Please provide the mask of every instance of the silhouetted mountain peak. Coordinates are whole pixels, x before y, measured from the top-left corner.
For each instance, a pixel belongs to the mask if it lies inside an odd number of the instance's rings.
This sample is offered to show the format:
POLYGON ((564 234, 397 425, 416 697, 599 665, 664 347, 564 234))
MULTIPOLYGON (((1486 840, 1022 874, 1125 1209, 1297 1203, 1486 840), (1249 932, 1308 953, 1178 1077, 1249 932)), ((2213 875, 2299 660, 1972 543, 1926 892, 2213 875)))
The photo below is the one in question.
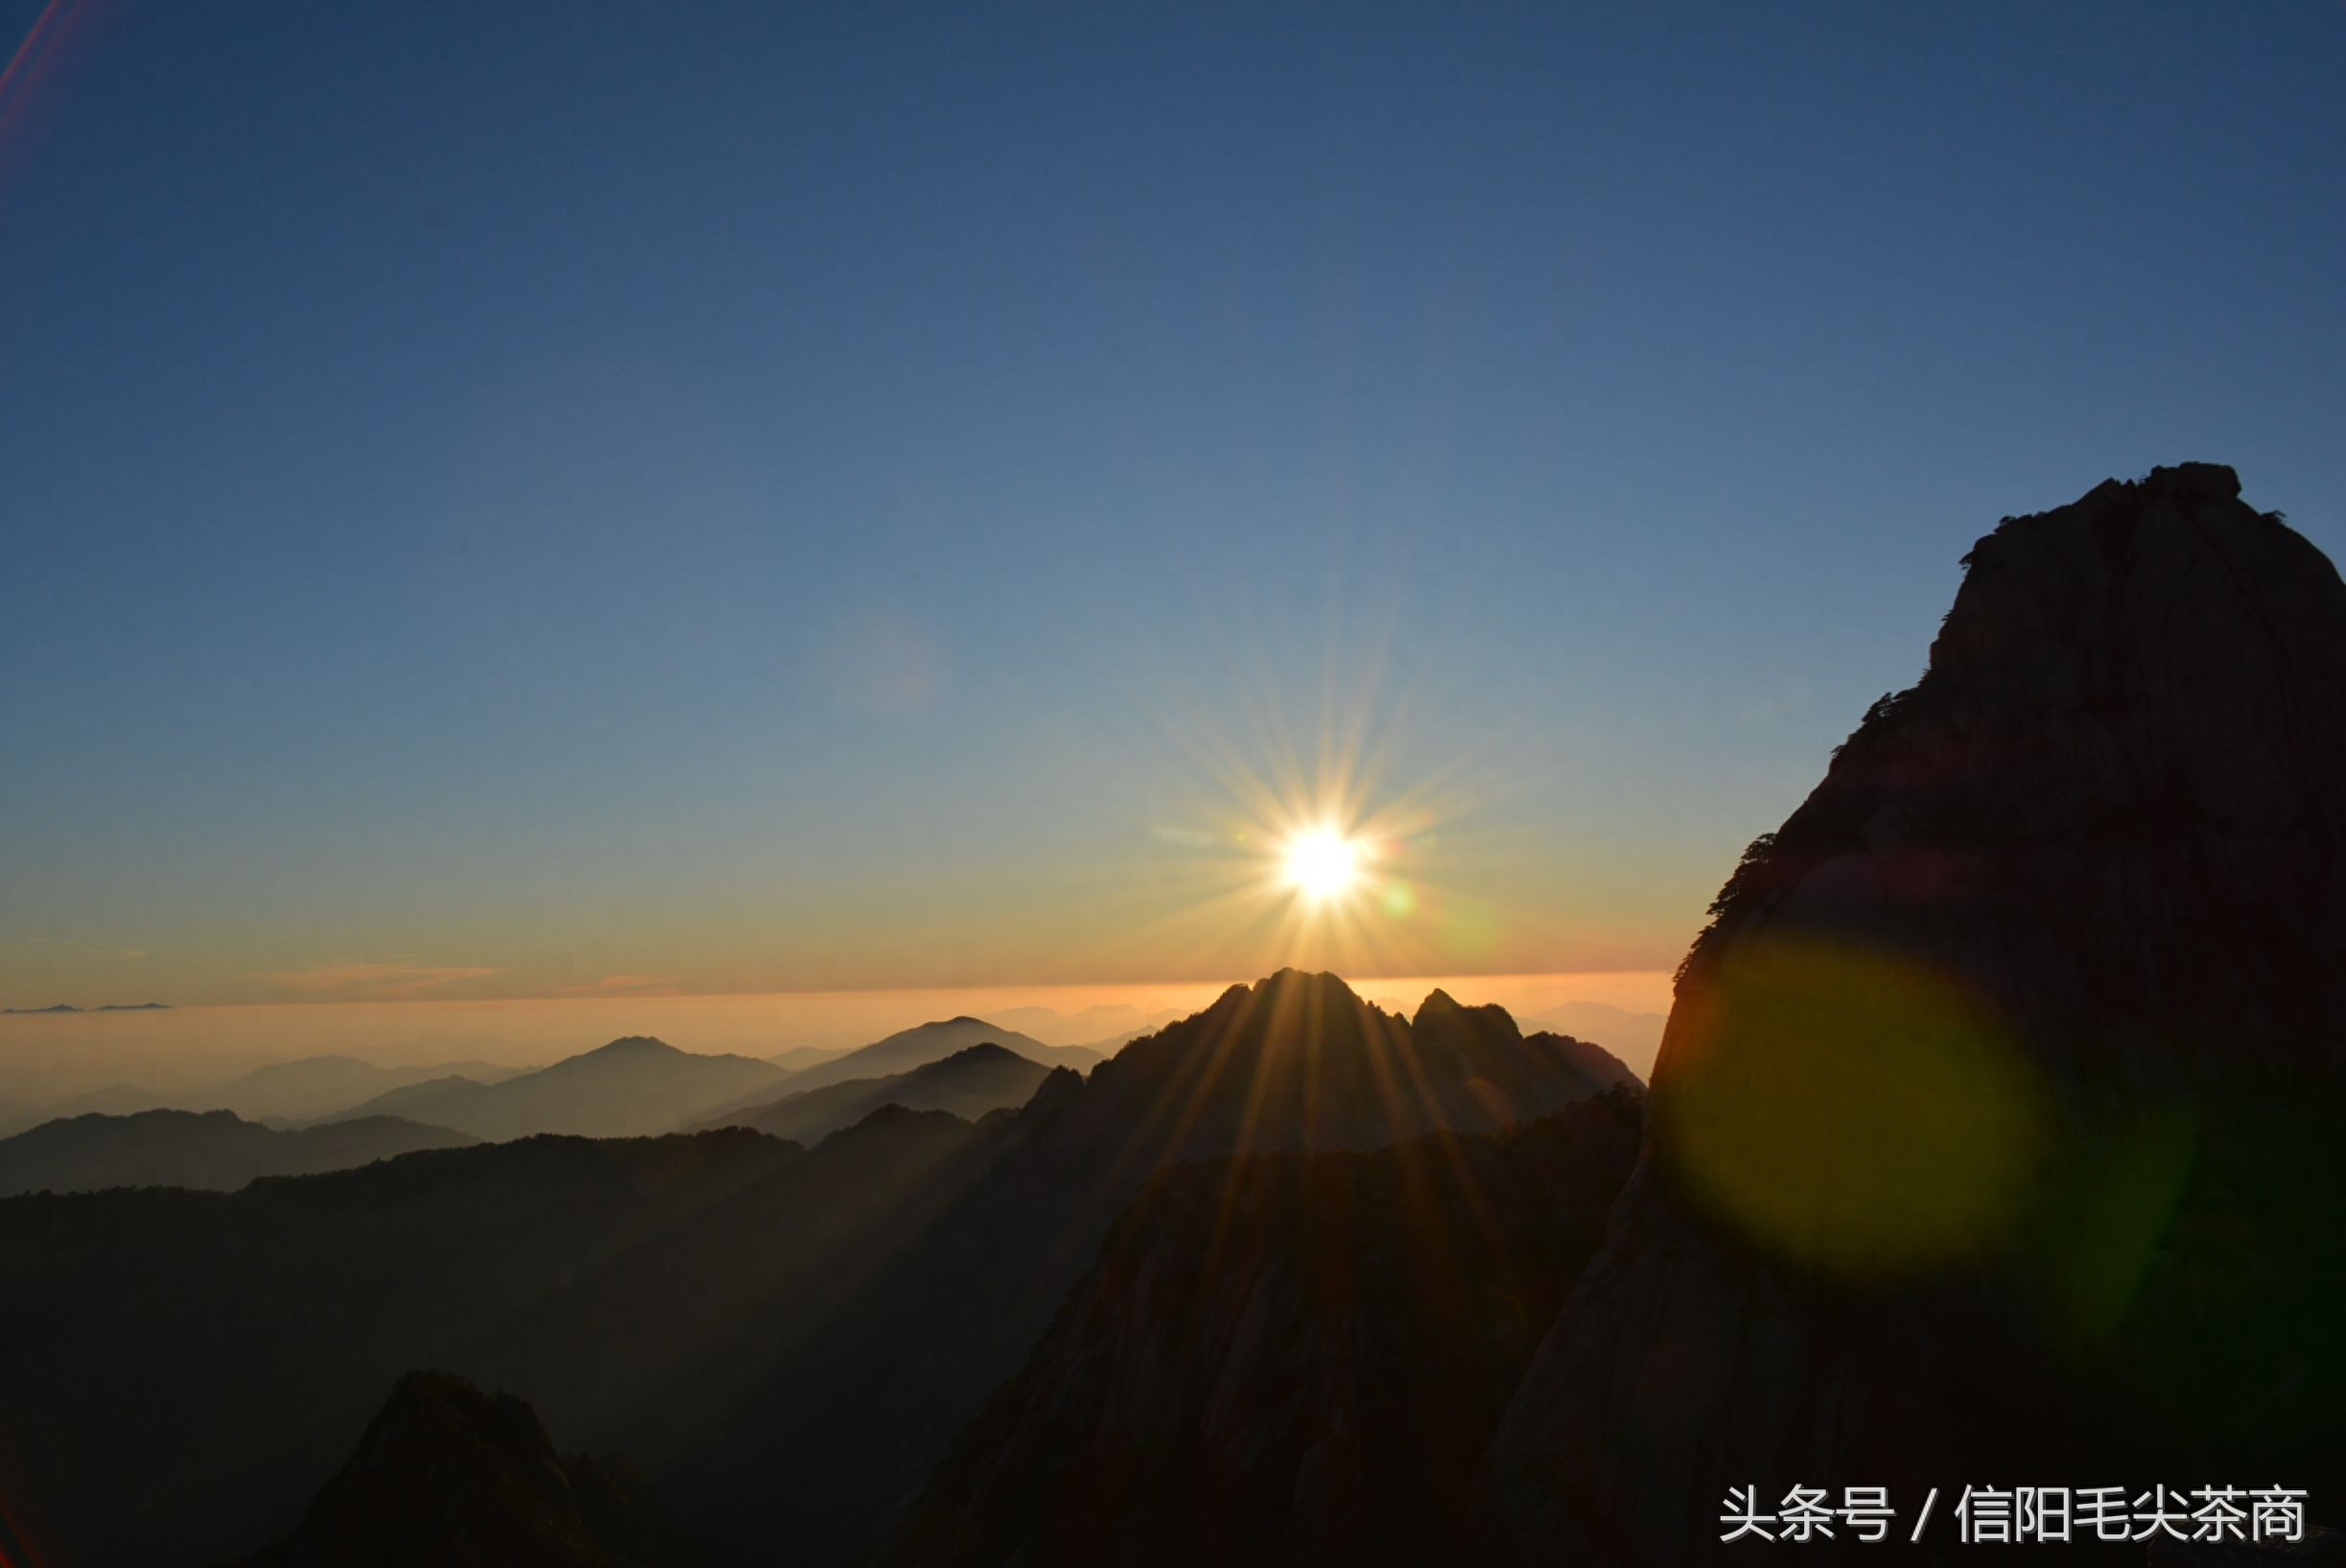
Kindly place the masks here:
POLYGON ((300 1568, 330 1563, 355 1568, 406 1568, 424 1563, 510 1563, 519 1568, 647 1568, 685 1561, 685 1550, 631 1471, 615 1461, 559 1456, 531 1407, 508 1393, 487 1394, 464 1379, 441 1372, 416 1371, 403 1375, 342 1468, 315 1500, 295 1533, 251 1559, 252 1568, 300 1568))
POLYGON ((1036 1088, 1025 1108, 1027 1112, 1047 1114, 1082 1096, 1086 1088, 1085 1078, 1071 1068, 1054 1068, 1036 1088))
POLYGON ((2228 465, 2200 462, 2186 462, 2177 465, 2154 467, 2143 482, 2147 488, 2166 490, 2196 499, 2230 501, 2240 499, 2242 484, 2236 471, 2228 465))
POLYGON ((880 1104, 854 1124, 832 1133, 821 1140, 826 1150, 834 1155, 847 1151, 887 1150, 893 1153, 908 1146, 917 1149, 938 1146, 969 1131, 972 1123, 944 1110, 917 1110, 892 1103, 880 1104))
POLYGON ((959 1050, 947 1057, 914 1069, 916 1073, 927 1075, 946 1075, 990 1065, 1026 1060, 1004 1046, 991 1041, 984 1041, 959 1050))
POLYGON ((1463 1030, 1509 1041, 1520 1040, 1522 1033, 1510 1013, 1496 1004, 1487 1003, 1469 1007, 1459 1003, 1439 987, 1427 995, 1412 1020, 1412 1030, 1419 1036, 1420 1048, 1438 1039, 1446 1039, 1463 1030))
POLYGON ((1607 1086, 1560 1052, 1529 1046, 1502 1007, 1466 1007, 1439 993, 1419 1009, 1419 1023, 1369 1003, 1336 974, 1289 969, 1226 991, 1208 1010, 1133 1041, 1091 1074, 1093 1083, 1108 1091, 1095 1115, 1123 1115, 1148 1125, 1169 1154, 1185 1157, 1246 1146, 1264 1148, 1364 1148, 1434 1130, 1491 1128, 1547 1113, 1607 1086))
POLYGON ((1872 705, 1803 803, 1745 853, 1682 968, 1656 1068, 1650 1153, 1614 1212, 1607 1252, 1559 1322, 1491 1453, 1494 1511, 1523 1560, 1711 1561, 1706 1509, 1727 1484, 1861 1464, 1884 1478, 2112 1464, 2147 1473, 2248 1471, 2277 1463, 2337 1474, 2335 1285, 2346 1266, 2333 1204, 2308 1199, 2340 1189, 2335 1116, 2346 1068, 2346 582, 2310 541, 2241 501, 2232 469, 2194 462, 2100 484, 2067 506, 2004 521, 1977 543, 1919 682, 1872 705), (1702 1374, 1657 1383, 1663 1361, 1702 1374))
POLYGON ((654 1037, 643 1036, 629 1036, 616 1039, 601 1046, 572 1059, 575 1061, 635 1058, 647 1059, 684 1056, 688 1053, 654 1037))

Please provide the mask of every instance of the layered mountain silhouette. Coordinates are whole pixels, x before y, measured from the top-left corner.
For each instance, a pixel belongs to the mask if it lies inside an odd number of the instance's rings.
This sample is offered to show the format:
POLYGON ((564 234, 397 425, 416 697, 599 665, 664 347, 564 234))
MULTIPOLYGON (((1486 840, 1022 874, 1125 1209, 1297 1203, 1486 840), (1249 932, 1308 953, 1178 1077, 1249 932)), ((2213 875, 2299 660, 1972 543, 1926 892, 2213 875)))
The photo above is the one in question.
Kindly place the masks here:
POLYGON ((226 1111, 201 1112, 155 1109, 119 1117, 94 1113, 50 1121, 0 1141, 0 1198, 32 1192, 75 1193, 120 1187, 176 1187, 229 1191, 264 1177, 307 1175, 345 1169, 420 1150, 457 1147, 478 1141, 466 1134, 379 1115, 308 1130, 281 1131, 245 1121, 226 1111))
POLYGON ((252 1552, 295 1518, 392 1381, 409 1368, 437 1367, 525 1398, 568 1443, 628 1455, 685 1526, 739 1558, 846 1564, 879 1546, 969 1420, 1018 1369, 1133 1196, 1171 1158, 1374 1147, 1460 1122, 1480 1131, 1554 1114, 1626 1072, 1606 1058, 1441 1000, 1410 1021, 1368 1007, 1332 976, 1286 972, 1232 994, 1092 1071, 1053 1070, 1023 1108, 971 1123, 946 1112, 885 1106, 812 1149, 739 1129, 630 1141, 549 1137, 419 1154, 356 1170, 220 1193, 135 1191, 0 1201, 0 1287, 12 1332, 0 1337, 0 1407, 42 1443, 9 1457, 12 1512, 29 1539, 86 1564, 220 1559, 252 1552), (1325 1106, 1296 1089, 1308 1063, 1338 1093, 1325 1106), (1247 1114, 1250 1073, 1265 1085, 1255 1114, 1247 1114))
POLYGON ((1643 1096, 1627 1088, 1498 1135, 1438 1135, 1368 1152, 1245 1157, 1174 1166, 1153 1179, 1110 1232, 1098 1260, 1017 1374, 963 1434, 880 1561, 898 1568, 996 1565, 1419 1564, 1456 1561, 1469 1533, 1468 1489, 1507 1399, 1576 1275, 1602 1241, 1606 1215, 1637 1156, 1643 1096))
POLYGON ((245 1561, 244 1568, 682 1568, 691 1558, 683 1539, 622 1461, 557 1454, 534 1412, 511 1394, 487 1395, 467 1381, 445 1373, 412 1372, 401 1379, 341 1469, 329 1481, 292 1534, 245 1561))
POLYGON ((797 1072, 846 1054, 851 1047, 832 1048, 802 1045, 787 1049, 766 1059, 786 1071, 797 1072))
POLYGON ((167 1097, 126 1084, 114 1084, 54 1102, 40 1103, 17 1102, 13 1107, 0 1106, 0 1135, 10 1135, 53 1120, 93 1114, 122 1116, 152 1110, 171 1108, 167 1097))
POLYGON ((1040 1006, 1012 1008, 996 1013, 994 1021, 1044 1041, 1088 1047, 1107 1055, 1133 1039, 1161 1027, 1185 1016, 1178 1008, 1149 1012, 1128 1004, 1096 1004, 1069 1014, 1040 1006))
POLYGON ((484 1086, 521 1075, 523 1069, 483 1062, 452 1062, 426 1065, 384 1066, 349 1057, 326 1055, 264 1065, 214 1088, 181 1097, 183 1110, 228 1110, 248 1120, 309 1121, 350 1111, 389 1091, 433 1080, 457 1077, 484 1086))
POLYGON ((1085 1073, 1104 1059, 1102 1053, 1079 1046, 1057 1047, 982 1019, 964 1016, 905 1029, 861 1047, 806 1066, 795 1072, 788 1088, 797 1092, 851 1080, 888 1077, 935 1063, 975 1044, 993 1043, 1047 1067, 1065 1066, 1085 1073))
POLYGON ((969 1046, 946 1058, 891 1077, 847 1081, 791 1093, 766 1105, 711 1119, 705 1126, 739 1126, 810 1145, 889 1105, 916 1111, 942 1111, 973 1122, 992 1112, 1024 1105, 1051 1070, 991 1042, 969 1046))
POLYGON ((2346 590, 2332 564, 2279 519, 2244 505, 2231 469, 2194 463, 2100 486, 2069 507, 2007 521, 1980 542, 1919 684, 1874 705, 1808 799, 1734 871, 1682 970, 1654 1087, 1652 1148, 1504 1421, 1488 1476, 1487 1509, 1513 1561, 1675 1565, 1734 1557, 1713 1524, 1727 1487, 1874 1482, 1918 1504, 1925 1487, 2001 1477, 2280 1478, 2313 1490, 2312 1518, 2346 1504, 2346 1343, 2335 1330, 2346 1259, 2334 1204, 2346 1185, 2346 590))
POLYGON ((455 1129, 493 1141, 551 1133, 604 1138, 653 1135, 701 1118, 721 1107, 785 1084, 788 1075, 770 1063, 745 1057, 687 1053, 651 1037, 627 1037, 540 1069, 488 1084, 457 1075, 396 1088, 337 1114, 333 1121, 387 1114, 455 1129))

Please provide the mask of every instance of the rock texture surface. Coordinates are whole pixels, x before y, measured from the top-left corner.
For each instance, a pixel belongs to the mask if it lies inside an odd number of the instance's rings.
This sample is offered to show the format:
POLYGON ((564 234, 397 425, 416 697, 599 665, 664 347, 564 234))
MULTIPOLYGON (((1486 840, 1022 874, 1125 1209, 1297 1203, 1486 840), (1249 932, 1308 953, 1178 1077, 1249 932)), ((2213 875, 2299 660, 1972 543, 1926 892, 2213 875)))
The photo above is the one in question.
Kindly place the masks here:
POLYGON ((1875 705, 1808 800, 1735 871, 1683 970, 1655 1077, 1651 1143, 1598 1258, 1547 1339, 1493 1445, 1482 1501, 1496 1536, 1514 1560, 1683 1565, 1724 1556, 1716 1521, 1726 1486, 1887 1483, 1907 1493, 1987 1480, 2285 1476, 2334 1509, 2340 1485, 2337 1202, 2346 1008, 2346 597, 2333 564, 2280 520, 2242 504, 2232 470, 2195 463, 2098 487, 2069 507, 2006 522, 1980 543, 1918 686, 1875 705))

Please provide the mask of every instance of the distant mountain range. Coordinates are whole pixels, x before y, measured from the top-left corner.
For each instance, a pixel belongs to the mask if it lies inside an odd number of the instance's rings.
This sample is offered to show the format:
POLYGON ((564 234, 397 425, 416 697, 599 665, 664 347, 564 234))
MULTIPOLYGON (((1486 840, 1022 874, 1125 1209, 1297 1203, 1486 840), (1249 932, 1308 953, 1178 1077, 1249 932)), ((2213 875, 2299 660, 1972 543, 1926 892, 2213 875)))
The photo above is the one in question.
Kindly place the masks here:
POLYGON ((853 1081, 895 1077, 980 1042, 997 1042, 1045 1066, 1068 1065, 1087 1070, 1103 1059, 1098 1051, 1047 1045, 982 1020, 964 1018, 918 1026, 856 1049, 794 1048, 770 1061, 690 1053, 637 1036, 534 1070, 478 1060, 387 1067, 345 1056, 320 1056, 264 1065, 227 1083, 193 1092, 164 1094, 129 1085, 111 1085, 50 1103, 0 1098, 0 1138, 60 1117, 97 1112, 119 1116, 152 1109, 229 1110, 247 1120, 284 1128, 369 1116, 391 1116, 499 1139, 553 1132, 595 1136, 649 1135, 746 1114, 789 1093, 853 1081))
POLYGON ((994 1013, 992 1021, 1055 1044, 1081 1045, 1112 1055, 1116 1046, 1184 1017, 1177 1008, 1147 1012, 1128 1004, 1099 1004, 1070 1014, 1038 1006, 1013 1008, 994 1013))
POLYGON ((106 1004, 87 1009, 68 1004, 59 1004, 39 1008, 13 1008, 0 1009, 0 1016, 50 1015, 94 1013, 139 1012, 168 1010, 167 1005, 155 1001, 137 1004, 106 1004))
POLYGON ((394 1088, 325 1119, 339 1121, 372 1115, 394 1115, 495 1140, 549 1134, 627 1138, 667 1133, 749 1096, 772 1090, 791 1077, 773 1064, 743 1056, 690 1054, 650 1037, 627 1037, 545 1067, 490 1084, 454 1075, 394 1088))
POLYGON ((372 1117, 304 1131, 278 1131, 242 1120, 231 1112, 150 1110, 127 1115, 87 1114, 54 1120, 0 1141, 0 1198, 29 1192, 70 1193, 127 1187, 176 1187, 230 1191, 262 1177, 307 1175, 345 1169, 418 1150, 465 1146, 478 1141, 467 1135, 388 1117, 372 1117))
POLYGON ((787 1071, 797 1072, 845 1055, 855 1047, 822 1047, 800 1045, 765 1059, 787 1071))
POLYGON ((974 1122, 992 1112, 1024 1105, 1051 1070, 997 1044, 987 1042, 967 1047, 950 1056, 890 1077, 850 1080, 788 1093, 766 1105, 709 1119, 703 1127, 739 1126, 810 1145, 842 1128, 856 1124, 882 1106, 893 1105, 915 1111, 943 1111, 974 1122))
POLYGON ((173 1108, 166 1097, 129 1085, 116 1084, 84 1092, 61 1101, 43 1103, 18 1101, 0 1103, 0 1136, 7 1136, 52 1120, 90 1114, 124 1116, 150 1110, 173 1108))
POLYGON ((437 1079, 458 1077, 485 1086, 519 1076, 528 1069, 479 1061, 388 1067, 343 1056, 319 1056, 265 1065, 216 1088, 181 1097, 178 1103, 189 1110, 229 1109, 248 1120, 309 1121, 358 1109, 364 1102, 399 1088, 437 1079))
MULTIPOLYGON (((401 1369, 436 1366, 524 1395, 569 1441, 630 1454, 687 1526, 738 1554, 836 1565, 868 1554, 1097 1260, 1108 1227, 1164 1162, 1247 1151, 1358 1149, 1457 1124, 1473 1131, 1537 1120, 1629 1076, 1601 1050, 1516 1031, 1503 1014, 1430 998, 1415 1021, 1369 1008, 1335 977, 1286 972, 1244 988, 1092 1070, 1052 1069, 1019 1109, 973 1124, 946 1112, 886 1104, 809 1150, 741 1129, 628 1141, 550 1137, 436 1152, 223 1197, 155 1191, 0 1202, 0 1290, 12 1328, 0 1342, 0 1407, 45 1439, 12 1475, 86 1563, 229 1559, 286 1529, 318 1481, 317 1455, 347 1445, 401 1369)), ((509 1093, 560 1068, 478 1091, 509 1093)))

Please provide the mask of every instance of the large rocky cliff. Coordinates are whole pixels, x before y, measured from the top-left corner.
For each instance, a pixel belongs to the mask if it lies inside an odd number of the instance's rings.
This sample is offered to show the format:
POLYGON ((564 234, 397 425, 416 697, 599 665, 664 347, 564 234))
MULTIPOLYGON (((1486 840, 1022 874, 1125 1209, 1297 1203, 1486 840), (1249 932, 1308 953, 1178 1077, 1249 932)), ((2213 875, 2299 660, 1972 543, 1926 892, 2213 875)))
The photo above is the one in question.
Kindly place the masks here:
POLYGON ((1927 1487, 1982 1483, 2309 1485, 2334 1508, 2340 1478, 2339 1230, 2341 1069, 2346 1048, 2346 592, 2329 560, 2278 518, 2244 505, 2231 469, 2188 463, 2000 527, 1978 544, 1920 683, 1875 705, 1807 801, 1736 868, 1684 967, 1655 1077, 1651 1142, 1607 1238, 1513 1400, 1485 1474, 1485 1517, 1515 1560, 1684 1565, 1718 1556, 1725 1488, 1888 1484, 1916 1504, 1927 1487))

